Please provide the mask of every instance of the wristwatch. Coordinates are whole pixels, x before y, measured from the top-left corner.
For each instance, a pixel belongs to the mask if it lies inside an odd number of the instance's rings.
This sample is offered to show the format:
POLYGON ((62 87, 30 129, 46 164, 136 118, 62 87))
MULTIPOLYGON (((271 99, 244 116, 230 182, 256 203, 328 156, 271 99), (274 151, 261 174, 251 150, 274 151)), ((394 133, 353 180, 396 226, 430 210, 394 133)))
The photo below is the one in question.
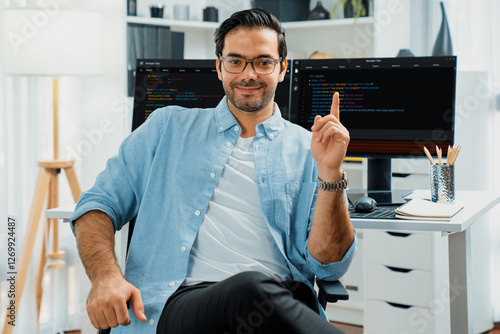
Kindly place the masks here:
POLYGON ((347 189, 348 185, 348 181, 347 176, 345 171, 343 171, 342 179, 340 181, 332 182, 326 182, 322 181, 318 176, 318 188, 325 191, 334 191, 343 190, 347 189))

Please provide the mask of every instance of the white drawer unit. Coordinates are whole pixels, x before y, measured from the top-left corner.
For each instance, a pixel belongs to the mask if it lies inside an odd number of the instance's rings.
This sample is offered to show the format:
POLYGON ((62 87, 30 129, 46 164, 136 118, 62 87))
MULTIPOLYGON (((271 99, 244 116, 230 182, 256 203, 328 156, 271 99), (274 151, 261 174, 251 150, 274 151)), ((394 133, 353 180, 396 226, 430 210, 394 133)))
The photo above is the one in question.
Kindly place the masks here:
POLYGON ((433 294, 432 272, 415 269, 411 270, 407 269, 383 266, 384 265, 367 264, 367 277, 369 277, 366 283, 368 300, 382 300, 388 302, 425 307, 432 302, 433 294))
POLYGON ((427 159, 392 159, 392 173, 393 175, 391 185, 392 183, 392 189, 430 189, 430 168, 427 159))
POLYGON ((374 230, 365 230, 365 283, 366 287, 365 300, 364 334, 389 333, 420 333, 435 334, 448 333, 449 329, 448 274, 448 267, 447 238, 443 238, 439 233, 431 232, 405 232, 374 230))
POLYGON ((367 263, 375 263, 393 267, 412 269, 432 270, 433 257, 432 236, 429 232, 416 232, 412 233, 391 231, 376 230, 372 230, 369 237, 366 241, 366 245, 369 250, 367 253, 367 263))
POLYGON ((364 327, 369 329, 369 333, 378 334, 417 334, 433 332, 431 328, 431 324, 426 317, 421 316, 428 313, 428 309, 423 307, 413 306, 391 303, 375 300, 369 300, 367 306, 370 311, 367 315, 366 326, 364 327))

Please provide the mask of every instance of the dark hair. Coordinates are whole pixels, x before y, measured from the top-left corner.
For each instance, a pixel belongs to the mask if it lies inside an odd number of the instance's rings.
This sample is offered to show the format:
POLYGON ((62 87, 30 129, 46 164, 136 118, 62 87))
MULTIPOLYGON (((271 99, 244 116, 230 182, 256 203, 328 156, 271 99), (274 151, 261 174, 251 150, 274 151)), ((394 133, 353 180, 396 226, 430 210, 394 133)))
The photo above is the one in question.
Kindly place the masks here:
POLYGON ((215 52, 217 57, 221 57, 224 46, 224 41, 227 34, 234 29, 239 28, 268 28, 276 31, 278 38, 278 52, 283 61, 287 55, 287 47, 285 37, 285 32, 281 25, 280 21, 272 14, 266 10, 258 8, 251 8, 253 9, 244 10, 234 13, 217 28, 215 32, 215 41, 216 47, 215 52))

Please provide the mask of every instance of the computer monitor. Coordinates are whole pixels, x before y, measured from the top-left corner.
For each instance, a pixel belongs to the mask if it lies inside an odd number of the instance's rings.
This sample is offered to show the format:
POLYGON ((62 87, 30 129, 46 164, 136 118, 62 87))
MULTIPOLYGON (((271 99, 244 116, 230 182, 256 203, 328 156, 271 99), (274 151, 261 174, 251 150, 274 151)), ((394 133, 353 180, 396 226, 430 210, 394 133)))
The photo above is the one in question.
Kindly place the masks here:
POLYGON ((290 120, 307 128, 311 127, 316 114, 326 115, 330 110, 331 100, 334 92, 340 92, 340 121, 349 130, 351 140, 346 155, 368 158, 368 190, 378 191, 391 190, 391 159, 425 157, 423 150, 424 145, 434 154, 436 145, 446 151, 449 145, 453 145, 456 73, 456 57, 413 57, 409 58, 382 58, 307 60, 293 60, 290 120))
MULTIPOLYGON (((132 131, 142 124, 155 109, 170 105, 177 105, 190 108, 196 107, 204 108, 216 107, 224 95, 222 84, 217 75, 215 59, 209 60, 184 60, 162 59, 138 59, 137 64, 137 71, 135 85, 132 131)), ((275 100, 279 107, 283 116, 288 120, 290 91, 290 69, 288 69, 283 82, 278 84, 275 96, 275 100)))
POLYGON ((183 60, 161 59, 139 59, 137 62, 137 67, 134 98, 134 106, 132 128, 133 131, 144 122, 151 113, 156 109, 170 105, 178 105, 186 107, 199 107, 204 108, 215 107, 223 97, 224 93, 215 68, 215 60, 183 60))

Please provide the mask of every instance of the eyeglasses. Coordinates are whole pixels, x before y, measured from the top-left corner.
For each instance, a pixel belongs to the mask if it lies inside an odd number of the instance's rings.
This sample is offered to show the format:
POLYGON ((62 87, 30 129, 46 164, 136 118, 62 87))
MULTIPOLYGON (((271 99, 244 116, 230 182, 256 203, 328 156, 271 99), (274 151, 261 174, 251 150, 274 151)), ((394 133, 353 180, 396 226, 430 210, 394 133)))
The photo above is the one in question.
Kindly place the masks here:
POLYGON ((227 56, 229 57, 219 57, 226 71, 233 74, 237 74, 244 71, 248 63, 251 63, 253 68, 255 72, 262 75, 266 75, 270 74, 274 71, 276 64, 282 60, 282 58, 276 59, 265 57, 261 57, 249 60, 247 60, 241 57, 227 56))

